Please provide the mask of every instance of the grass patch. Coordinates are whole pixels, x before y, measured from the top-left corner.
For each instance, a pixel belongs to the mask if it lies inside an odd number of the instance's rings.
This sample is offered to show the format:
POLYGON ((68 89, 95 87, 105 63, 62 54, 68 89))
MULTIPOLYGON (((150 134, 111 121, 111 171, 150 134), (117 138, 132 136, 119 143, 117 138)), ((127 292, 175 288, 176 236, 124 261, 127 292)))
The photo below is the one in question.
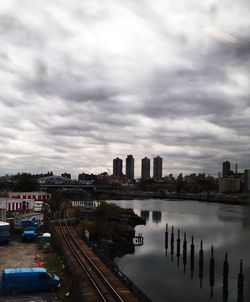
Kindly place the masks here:
POLYGON ((86 281, 86 277, 82 274, 73 273, 73 274, 67 271, 67 267, 64 265, 62 257, 58 254, 54 252, 52 253, 46 254, 45 259, 46 263, 46 267, 50 273, 57 274, 60 278, 60 283, 61 285, 59 289, 57 289, 56 294, 57 298, 62 302, 67 301, 67 302, 72 301, 78 301, 80 296, 79 289, 79 285, 84 283, 86 281), (65 295, 69 292, 69 297, 65 295))
POLYGON ((58 297, 60 301, 68 301, 68 297, 67 299, 66 294, 69 290, 70 286, 70 279, 68 275, 67 275, 65 271, 65 267, 63 263, 63 259, 56 253, 55 252, 51 253, 45 254, 45 260, 46 264, 45 265, 48 271, 49 272, 58 275, 60 278, 60 286, 55 293, 57 297, 58 297))

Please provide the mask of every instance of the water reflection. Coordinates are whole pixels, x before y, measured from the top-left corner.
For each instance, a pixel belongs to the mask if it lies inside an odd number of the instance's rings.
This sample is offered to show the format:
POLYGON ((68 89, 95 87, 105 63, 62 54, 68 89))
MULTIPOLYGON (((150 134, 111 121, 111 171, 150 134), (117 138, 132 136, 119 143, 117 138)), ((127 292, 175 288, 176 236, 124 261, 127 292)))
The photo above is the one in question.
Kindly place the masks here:
POLYGON ((142 210, 140 214, 140 215, 144 220, 145 218, 146 223, 149 219, 149 213, 151 212, 142 210))
POLYGON ((203 246, 203 242, 202 240, 200 244, 199 259, 199 274, 200 284, 200 288, 202 288, 203 274, 203 269, 204 263, 203 265, 204 257, 203 246))
POLYGON ((154 211, 152 212, 152 216, 153 222, 154 222, 158 224, 160 221, 161 223, 161 212, 159 211, 154 211))
POLYGON ((172 225, 171 238, 171 261, 173 262, 174 248, 174 228, 172 225))
POLYGON ((214 257, 213 250, 213 246, 211 246, 211 255, 209 265, 209 273, 210 289, 210 296, 212 299, 213 295, 214 279, 215 262, 214 257))
POLYGON ((191 276, 191 280, 193 280, 194 272, 194 254, 195 248, 193 236, 192 236, 190 248, 190 266, 191 276))
POLYGON ((215 302, 222 302, 244 301, 250 301, 250 291, 249 287, 250 275, 250 270, 244 268, 250 267, 249 257, 250 253, 250 246, 249 242, 250 230, 243 227, 243 221, 250 224, 250 216, 249 209, 241 206, 227 206, 186 201, 172 201, 154 200, 150 201, 135 200, 116 202, 124 207, 140 209, 137 213, 148 211, 148 218, 146 226, 138 226, 135 231, 144 233, 144 245, 135 251, 135 255, 127 255, 117 261, 122 270, 154 301, 161 302, 193 301, 191 302, 209 301, 211 292, 215 302), (227 276, 225 262, 225 252, 228 252, 230 270, 227 276), (157 222, 153 219, 153 212, 161 212, 161 220, 157 222), (244 265, 241 276, 239 269, 239 261, 242 257, 244 261, 244 265), (177 269, 178 263, 183 269, 177 269), (172 256, 168 257, 167 250, 172 256), (182 274, 187 271, 191 274, 182 274), (210 249, 213 244, 213 251, 210 249), (193 249, 193 256, 190 255, 193 249))
POLYGON ((180 241, 181 243, 180 235, 180 231, 178 228, 177 246, 176 250, 177 249, 176 255, 177 259, 177 265, 179 268, 180 254, 180 241))
POLYGON ((186 233, 184 233, 183 249, 183 270, 185 274, 186 272, 187 256, 187 246, 186 233))
MULTIPOLYGON (((223 302, 228 302, 228 286, 229 270, 228 255, 229 254, 225 253, 225 259, 223 263, 223 285, 222 290, 223 302)), ((212 300, 214 291, 215 281, 215 267, 214 248, 212 244, 211 249, 209 264, 209 277, 210 293, 210 297, 212 300)), ((241 259, 240 264, 240 271, 238 275, 238 282, 237 301, 243 302, 244 298, 244 281, 243 266, 243 262, 241 259)), ((204 268, 204 258, 203 243, 202 239, 200 243, 199 258, 199 268, 200 290, 203 286, 204 268)), ((195 248, 194 239, 192 235, 191 239, 190 250, 190 264, 191 280, 193 280, 194 274, 195 252, 195 248)), ((180 248, 181 244, 180 231, 178 228, 178 233, 176 243, 176 249, 177 267, 179 267, 181 254, 180 248)), ((183 248, 183 259, 184 273, 186 272, 187 256, 187 246, 186 233, 184 233, 183 248)), ((171 237, 170 241, 171 249, 171 262, 173 262, 174 254, 174 228, 172 225, 171 232, 171 237)), ((168 224, 166 224, 165 239, 165 245, 166 255, 167 257, 168 245, 168 224)))
POLYGON ((243 262, 241 259, 240 266, 240 271, 238 275, 238 289, 237 302, 243 302, 244 298, 244 283, 243 266, 243 262))
POLYGON ((227 252, 225 255, 225 259, 223 263, 223 302, 227 302, 228 300, 228 278, 229 270, 228 257, 227 252))

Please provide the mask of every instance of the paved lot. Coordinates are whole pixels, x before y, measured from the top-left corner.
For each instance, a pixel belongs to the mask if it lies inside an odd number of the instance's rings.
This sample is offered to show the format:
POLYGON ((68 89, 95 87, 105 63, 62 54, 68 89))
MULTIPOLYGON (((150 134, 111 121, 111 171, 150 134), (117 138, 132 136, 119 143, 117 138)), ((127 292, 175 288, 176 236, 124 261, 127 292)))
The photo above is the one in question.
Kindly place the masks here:
MULTIPOLYGON (((35 259, 35 255, 39 253, 36 243, 26 242, 21 242, 19 235, 17 237, 10 241, 9 245, 0 245, 0 273, 4 268, 23 267, 35 267, 36 265, 35 259)), ((16 297, 24 297, 31 296, 42 297, 48 301, 57 300, 56 293, 51 293, 43 292, 41 293, 29 293, 21 294, 16 297)), ((0 294, 0 302, 4 302, 12 297, 5 295, 4 296, 0 294)))
POLYGON ((31 267, 36 266, 36 264, 34 260, 36 254, 38 253, 37 246, 35 243, 27 242, 28 243, 21 242, 19 238, 18 239, 10 241, 9 245, 1 245, 0 248, 0 256, 1 254, 0 263, 0 271, 5 268, 12 267, 31 267))

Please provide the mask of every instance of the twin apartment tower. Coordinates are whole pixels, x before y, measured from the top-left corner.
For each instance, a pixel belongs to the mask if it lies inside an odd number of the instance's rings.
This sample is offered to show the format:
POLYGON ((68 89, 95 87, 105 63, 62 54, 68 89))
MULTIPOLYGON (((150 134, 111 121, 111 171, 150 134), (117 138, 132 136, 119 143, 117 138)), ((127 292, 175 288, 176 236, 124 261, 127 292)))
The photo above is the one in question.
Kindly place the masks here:
MULTIPOLYGON (((153 159, 153 179, 157 180, 161 180, 162 178, 162 159, 159 155, 153 159)), ((134 179, 134 158, 132 155, 128 155, 126 159, 126 177, 131 181, 135 180, 134 179)), ((141 177, 142 179, 146 179, 150 178, 150 159, 146 157, 141 160, 141 177)), ((116 159, 113 159, 113 176, 120 177, 124 176, 123 173, 123 160, 117 157, 116 159)))

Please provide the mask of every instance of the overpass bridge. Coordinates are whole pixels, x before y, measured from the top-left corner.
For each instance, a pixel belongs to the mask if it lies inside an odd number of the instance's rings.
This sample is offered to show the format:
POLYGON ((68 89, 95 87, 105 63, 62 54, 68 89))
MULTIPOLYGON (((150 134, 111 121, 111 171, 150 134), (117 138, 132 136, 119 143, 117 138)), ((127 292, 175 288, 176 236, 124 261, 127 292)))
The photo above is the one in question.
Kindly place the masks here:
POLYGON ((89 181, 79 180, 74 180, 67 178, 59 176, 51 176, 47 177, 39 178, 38 180, 40 187, 46 190, 47 189, 59 189, 57 188, 67 191, 73 190, 84 191, 88 191, 92 190, 93 191, 95 190, 95 186, 89 181))

